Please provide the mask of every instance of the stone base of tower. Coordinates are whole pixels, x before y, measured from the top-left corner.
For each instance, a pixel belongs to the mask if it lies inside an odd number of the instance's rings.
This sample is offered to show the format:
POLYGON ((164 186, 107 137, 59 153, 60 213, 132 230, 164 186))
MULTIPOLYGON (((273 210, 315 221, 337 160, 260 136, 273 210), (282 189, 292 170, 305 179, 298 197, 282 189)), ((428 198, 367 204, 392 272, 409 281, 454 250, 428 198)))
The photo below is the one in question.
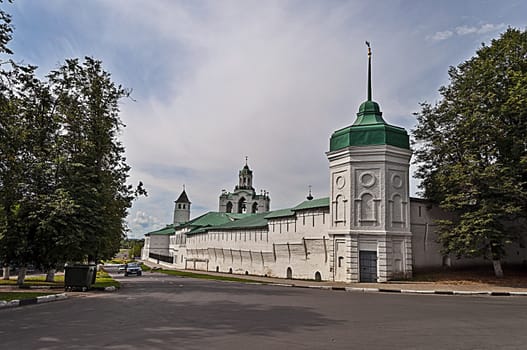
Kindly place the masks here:
POLYGON ((332 234, 333 249, 330 259, 334 281, 345 282, 385 282, 395 279, 412 278, 412 257, 411 234, 392 232, 351 232, 346 234, 332 234))

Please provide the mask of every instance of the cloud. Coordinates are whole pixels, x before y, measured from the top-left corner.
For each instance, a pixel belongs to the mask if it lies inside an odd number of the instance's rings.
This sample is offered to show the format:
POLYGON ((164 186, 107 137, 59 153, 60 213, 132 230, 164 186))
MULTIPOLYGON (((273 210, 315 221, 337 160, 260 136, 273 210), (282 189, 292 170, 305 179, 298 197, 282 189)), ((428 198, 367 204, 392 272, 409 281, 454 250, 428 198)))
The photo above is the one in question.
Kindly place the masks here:
POLYGON ((492 24, 489 23, 485 24, 480 25, 482 26, 477 27, 463 26, 457 27, 455 31, 459 35, 479 34, 483 34, 500 31, 506 27, 506 25, 502 23, 500 24, 492 24))
POLYGON ((130 231, 130 237, 141 238, 144 233, 163 227, 166 224, 162 222, 156 217, 151 215, 149 215, 145 211, 137 210, 133 215, 128 217, 128 224, 130 231))
POLYGON ((448 30, 446 31, 436 32, 435 34, 430 37, 430 39, 437 41, 445 40, 453 36, 454 33, 452 31, 448 31, 448 30))
POLYGON ((456 27, 454 31, 450 30, 441 31, 437 32, 432 35, 427 37, 428 40, 439 41, 445 40, 450 38, 455 35, 460 36, 475 34, 484 34, 496 32, 503 29, 507 26, 503 23, 499 24, 495 24, 488 23, 478 26, 469 26, 465 25, 456 27))

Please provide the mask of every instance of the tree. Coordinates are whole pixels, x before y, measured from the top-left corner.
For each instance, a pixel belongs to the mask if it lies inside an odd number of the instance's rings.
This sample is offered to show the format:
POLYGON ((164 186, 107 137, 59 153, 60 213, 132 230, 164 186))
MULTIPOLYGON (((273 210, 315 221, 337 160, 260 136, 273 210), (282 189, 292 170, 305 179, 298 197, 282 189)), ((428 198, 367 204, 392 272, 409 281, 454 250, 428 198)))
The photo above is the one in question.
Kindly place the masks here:
MULTIPOLYGON (((126 230, 125 217, 133 199, 146 193, 141 184, 135 189, 126 183, 129 169, 124 156, 124 147, 117 138, 123 126, 119 116, 119 100, 130 92, 112 82, 109 73, 103 70, 101 61, 87 57, 81 64, 78 59, 68 60, 60 67, 49 74, 46 81, 35 77, 36 67, 17 64, 10 59, 0 61, 0 262, 20 267, 19 283, 23 283, 26 265, 31 264, 50 271, 67 261, 91 261, 112 257, 119 249, 119 244, 126 230)), ((12 54, 7 45, 12 35, 11 18, 0 9, 0 54, 12 54)))
POLYGON ((59 142, 62 156, 58 171, 62 187, 71 197, 75 204, 73 217, 68 222, 68 229, 77 240, 70 245, 67 250, 69 260, 83 260, 87 258, 92 261, 111 258, 119 249, 120 242, 126 229, 125 217, 135 195, 143 192, 142 187, 135 190, 126 183, 130 167, 125 163, 124 148, 118 138, 123 125, 119 117, 119 100, 129 95, 128 91, 112 82, 110 74, 103 70, 101 61, 87 57, 83 63, 76 59, 67 60, 65 64, 49 74, 52 92, 57 102, 57 114, 60 115, 62 128, 59 142))
POLYGON ((421 186, 424 197, 440 205, 443 209, 452 214, 452 219, 440 221, 439 238, 445 254, 452 253, 460 257, 483 257, 492 259, 496 276, 502 276, 501 260, 505 253, 506 246, 519 238, 520 232, 512 229, 510 223, 527 216, 527 32, 510 28, 497 39, 493 39, 489 47, 483 44, 474 57, 449 70, 450 85, 440 88, 441 100, 433 106, 427 103, 422 104, 422 110, 417 114, 418 124, 414 132, 416 151, 417 177, 423 180, 421 186))

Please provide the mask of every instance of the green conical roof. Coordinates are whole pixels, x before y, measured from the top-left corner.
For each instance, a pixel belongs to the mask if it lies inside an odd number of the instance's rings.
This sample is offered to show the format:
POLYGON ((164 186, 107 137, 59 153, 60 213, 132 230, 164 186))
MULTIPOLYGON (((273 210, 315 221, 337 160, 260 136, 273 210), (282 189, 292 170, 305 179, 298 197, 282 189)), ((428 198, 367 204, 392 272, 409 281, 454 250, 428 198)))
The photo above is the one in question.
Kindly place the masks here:
POLYGON ((409 150, 409 137, 405 129, 387 124, 382 117, 382 113, 378 103, 372 100, 371 85, 371 52, 368 41, 368 99, 360 105, 356 120, 352 125, 334 132, 331 137, 330 142, 330 151, 334 151, 351 146, 391 145, 409 150))

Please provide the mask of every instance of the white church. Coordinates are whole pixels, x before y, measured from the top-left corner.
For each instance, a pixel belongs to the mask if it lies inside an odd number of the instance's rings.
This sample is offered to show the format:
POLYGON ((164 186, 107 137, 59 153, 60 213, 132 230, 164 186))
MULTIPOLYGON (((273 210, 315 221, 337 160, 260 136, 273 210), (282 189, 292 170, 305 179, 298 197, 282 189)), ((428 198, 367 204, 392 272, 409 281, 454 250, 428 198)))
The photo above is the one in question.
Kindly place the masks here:
MULTIPOLYGON (((162 229, 146 234, 142 258, 171 268, 188 269, 285 278, 353 282, 385 282, 393 279, 410 278, 414 269, 436 268, 447 265, 482 264, 482 260, 457 260, 453 257, 442 255, 437 241, 435 220, 446 217, 441 210, 424 200, 409 197, 409 167, 412 154, 408 134, 405 129, 387 124, 383 118, 378 104, 371 99, 371 50, 368 55, 368 99, 360 105, 356 120, 352 125, 336 131, 331 135, 328 153, 330 192, 328 197, 315 199, 310 196, 295 207, 270 211, 270 197, 268 192, 256 193, 253 186, 253 172, 246 163, 239 173, 239 182, 232 192, 223 191, 219 198, 219 210, 190 219, 191 203, 184 189, 175 203, 173 223, 162 229)), ((507 262, 521 263, 527 261, 527 249, 520 245, 509 247, 507 262)))

